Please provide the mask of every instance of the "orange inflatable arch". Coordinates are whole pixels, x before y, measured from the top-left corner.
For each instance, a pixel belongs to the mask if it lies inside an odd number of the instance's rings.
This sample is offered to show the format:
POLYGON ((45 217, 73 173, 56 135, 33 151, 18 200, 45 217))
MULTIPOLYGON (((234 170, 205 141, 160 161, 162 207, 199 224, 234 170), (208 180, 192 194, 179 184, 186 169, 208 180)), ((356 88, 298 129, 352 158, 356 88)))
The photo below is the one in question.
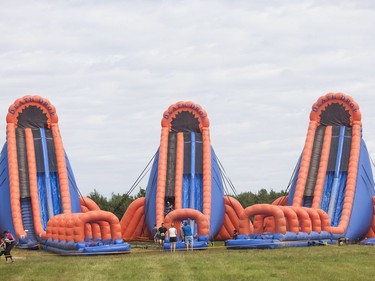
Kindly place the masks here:
POLYGON ((202 236, 205 235, 209 235, 209 223, 208 219, 205 215, 198 211, 194 209, 184 208, 186 209, 179 209, 172 211, 166 215, 164 222, 167 228, 170 227, 172 222, 174 222, 178 223, 183 220, 187 219, 191 219, 196 221, 198 230, 198 235, 202 236))

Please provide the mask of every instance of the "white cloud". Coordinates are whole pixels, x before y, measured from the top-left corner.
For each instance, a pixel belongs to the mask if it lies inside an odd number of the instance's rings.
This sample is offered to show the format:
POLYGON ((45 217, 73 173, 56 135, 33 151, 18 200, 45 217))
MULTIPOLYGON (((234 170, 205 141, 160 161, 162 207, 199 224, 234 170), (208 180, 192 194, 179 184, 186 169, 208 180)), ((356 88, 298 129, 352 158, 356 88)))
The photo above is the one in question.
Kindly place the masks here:
POLYGON ((168 106, 180 100, 193 100, 207 110, 211 123, 211 136, 213 146, 238 192, 264 188, 285 189, 304 144, 311 106, 320 96, 328 92, 344 92, 354 97, 361 107, 364 127, 363 133, 371 155, 375 156, 375 118, 372 113, 375 103, 372 92, 374 88, 375 37, 373 30, 375 23, 375 5, 370 1, 145 1, 17 1, 4 4, 0 12, 0 89, 0 116, 3 120, 0 130, 0 142, 5 143, 5 118, 8 106, 17 98, 27 94, 39 94, 49 99, 57 108, 63 141, 82 193, 87 194, 95 188, 106 195, 127 192, 133 183, 157 149, 160 139, 160 119, 168 106))

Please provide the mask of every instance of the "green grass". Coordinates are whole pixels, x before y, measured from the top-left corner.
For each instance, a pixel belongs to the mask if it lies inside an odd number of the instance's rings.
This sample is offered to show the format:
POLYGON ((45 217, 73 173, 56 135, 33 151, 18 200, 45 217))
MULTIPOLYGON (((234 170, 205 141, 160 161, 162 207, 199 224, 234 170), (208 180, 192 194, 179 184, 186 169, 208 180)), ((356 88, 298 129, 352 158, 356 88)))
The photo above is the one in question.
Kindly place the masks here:
POLYGON ((227 250, 223 247, 211 247, 207 250, 190 252, 182 251, 174 253, 163 252, 153 249, 145 249, 137 248, 133 249, 131 254, 81 257, 77 256, 62 256, 54 255, 44 251, 29 251, 14 249, 12 252, 16 260, 15 264, 6 264, 3 256, 0 261, 0 268, 1 280, 83 280, 187 280, 191 281, 200 280, 237 280, 304 280, 374 280, 375 268, 375 248, 356 245, 339 246, 322 246, 298 248, 286 248, 270 250, 227 250))

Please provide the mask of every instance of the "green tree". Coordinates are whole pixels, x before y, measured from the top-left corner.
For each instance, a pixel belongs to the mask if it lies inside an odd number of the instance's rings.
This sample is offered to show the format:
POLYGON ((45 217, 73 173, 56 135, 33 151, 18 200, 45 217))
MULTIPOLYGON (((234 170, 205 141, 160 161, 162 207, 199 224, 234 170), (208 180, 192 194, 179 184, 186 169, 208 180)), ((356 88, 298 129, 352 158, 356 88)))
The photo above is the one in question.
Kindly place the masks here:
POLYGON ((253 192, 242 192, 244 193, 239 193, 237 197, 239 201, 243 206, 244 207, 250 206, 256 204, 256 200, 255 195, 253 192))
POLYGON ((260 203, 271 203, 273 202, 269 202, 269 195, 267 190, 263 188, 259 190, 257 195, 258 201, 257 203, 259 204, 260 203))
POLYGON ((141 187, 140 188, 139 192, 135 195, 134 199, 139 199, 137 198, 145 197, 146 195, 146 190, 141 187))
POLYGON ((266 189, 262 188, 256 193, 251 192, 247 192, 239 193, 237 197, 238 201, 244 206, 242 207, 247 207, 256 204, 270 204, 276 200, 278 198, 285 195, 285 191, 276 192, 271 189, 269 193, 266 189))
POLYGON ((94 201, 100 208, 102 210, 109 210, 109 203, 107 199, 107 198, 102 195, 95 189, 94 190, 94 191, 90 193, 87 197, 88 197, 94 201))
POLYGON ((113 193, 111 194, 111 198, 109 200, 98 192, 96 189, 87 196, 93 200, 93 201, 97 203, 101 210, 103 210, 108 211, 113 213, 121 220, 125 212, 129 206, 134 200, 138 198, 145 197, 146 192, 145 189, 144 189, 140 187, 140 189, 138 193, 134 196, 129 196, 129 195, 125 193, 121 195, 121 194, 117 193, 117 194, 113 193))
POLYGON ((134 201, 133 198, 126 194, 121 194, 123 195, 111 193, 113 194, 110 200, 109 201, 109 211, 115 214, 119 219, 120 221, 123 216, 129 205, 134 201))

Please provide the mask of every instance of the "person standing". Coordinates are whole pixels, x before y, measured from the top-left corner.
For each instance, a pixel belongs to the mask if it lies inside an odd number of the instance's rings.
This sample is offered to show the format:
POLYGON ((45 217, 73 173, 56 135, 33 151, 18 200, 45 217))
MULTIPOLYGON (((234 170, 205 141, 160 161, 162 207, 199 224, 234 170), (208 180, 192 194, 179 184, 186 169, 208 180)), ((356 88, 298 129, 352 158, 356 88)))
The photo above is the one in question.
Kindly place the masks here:
POLYGON ((159 235, 157 226, 155 223, 152 231, 152 233, 155 245, 156 244, 157 244, 159 239, 159 235))
POLYGON ((192 251, 193 249, 193 240, 192 231, 190 225, 189 226, 186 220, 183 225, 182 230, 184 234, 186 249, 189 250, 189 247, 192 251))
POLYGON ((184 225, 184 221, 181 221, 180 233, 180 237, 182 242, 185 243, 184 233, 182 228, 184 225))
POLYGON ((5 250, 5 254, 6 262, 8 262, 8 258, 10 259, 13 264, 14 260, 12 257, 11 253, 10 253, 13 246, 13 242, 15 242, 15 240, 13 236, 9 231, 5 230, 3 233, 3 238, 6 245, 5 250))
POLYGON ((3 238, 1 236, 0 239, 0 258, 4 253, 5 255, 6 244, 3 238))
POLYGON ((170 252, 175 252, 176 248, 177 236, 177 230, 174 226, 174 223, 172 223, 171 226, 168 231, 170 244, 170 252))
POLYGON ((168 203, 167 205, 168 209, 168 213, 172 211, 173 211, 173 206, 168 200, 167 204, 168 203))
POLYGON ((159 239, 161 250, 165 249, 164 248, 165 237, 168 230, 167 229, 164 224, 165 223, 162 223, 160 228, 158 229, 159 235, 159 239))
POLYGON ((238 233, 236 229, 234 229, 233 233, 233 237, 232 237, 235 241, 237 239, 238 235, 238 233))

